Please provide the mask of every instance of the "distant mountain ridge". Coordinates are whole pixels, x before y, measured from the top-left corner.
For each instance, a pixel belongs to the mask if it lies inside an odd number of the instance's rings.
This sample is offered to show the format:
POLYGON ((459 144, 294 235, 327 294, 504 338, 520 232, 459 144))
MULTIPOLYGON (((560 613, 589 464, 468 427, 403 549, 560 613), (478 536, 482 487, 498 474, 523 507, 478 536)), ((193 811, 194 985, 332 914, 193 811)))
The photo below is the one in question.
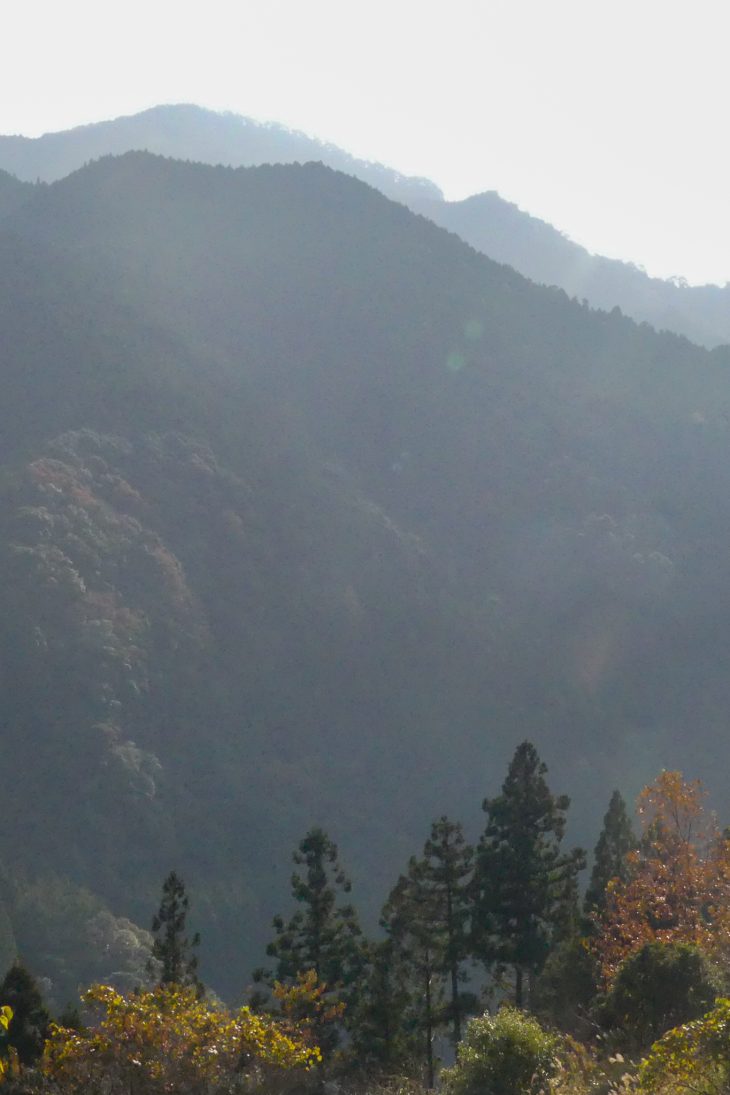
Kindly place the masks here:
POLYGON ((545 222, 526 213, 492 191, 455 202, 428 200, 421 205, 420 210, 436 223, 454 232, 477 249, 496 260, 510 265, 537 283, 557 285, 571 296, 607 311, 617 307, 639 322, 648 322, 658 330, 670 330, 708 347, 730 343, 730 286, 691 286, 651 277, 634 265, 592 254, 545 222))
MULTIPOLYGON (((593 255, 550 225, 527 214, 492 191, 457 202, 447 202, 432 181, 402 175, 382 165, 356 159, 335 146, 274 124, 263 124, 232 114, 220 114, 192 105, 157 106, 138 114, 37 137, 0 136, 0 167, 25 181, 55 181, 97 157, 139 149, 175 158, 235 166, 316 161, 359 178, 453 232, 481 252, 512 267, 538 283, 558 286, 571 295, 605 311, 617 307, 638 321, 678 333, 708 347, 730 343, 730 286, 687 286, 653 278, 631 264, 593 255)), ((2 216, 2 190, 0 186, 0 212, 2 216)))
POLYGON ((404 176, 382 165, 361 160, 334 146, 279 125, 263 123, 235 114, 213 112, 191 104, 155 106, 138 114, 81 126, 35 138, 19 136, 0 136, 0 167, 23 181, 57 181, 93 159, 135 150, 143 150, 177 159, 233 166, 255 166, 266 163, 285 163, 315 161, 360 178, 395 200, 404 202, 442 198, 440 190, 429 180, 404 176))

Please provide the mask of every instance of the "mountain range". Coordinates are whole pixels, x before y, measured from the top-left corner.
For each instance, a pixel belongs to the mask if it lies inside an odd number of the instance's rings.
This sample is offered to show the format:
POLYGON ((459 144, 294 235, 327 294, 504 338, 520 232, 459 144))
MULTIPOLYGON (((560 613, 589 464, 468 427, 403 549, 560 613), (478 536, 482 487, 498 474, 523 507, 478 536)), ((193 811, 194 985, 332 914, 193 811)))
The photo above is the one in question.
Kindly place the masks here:
POLYGON ((141 149, 179 159, 237 166, 315 161, 353 175, 459 236, 476 249, 543 284, 554 285, 602 310, 617 307, 639 322, 679 333, 709 348, 730 342, 730 286, 695 286, 653 278, 634 265, 591 254, 550 225, 522 211, 492 190, 460 201, 446 201, 437 186, 426 179, 407 177, 380 164, 359 160, 336 147, 275 124, 262 124, 238 115, 216 113, 190 104, 156 106, 142 113, 34 138, 0 135, 0 168, 25 181, 55 181, 100 156, 141 149))
POLYGON ((21 949, 58 995, 111 958, 133 979, 156 903, 162 878, 173 867, 185 877, 203 939, 202 974, 222 995, 239 997, 269 935, 271 915, 287 910, 291 849, 313 823, 330 831, 353 878, 353 897, 371 926, 387 891, 435 817, 448 812, 479 834, 482 798, 497 791, 516 743, 529 737, 549 764, 551 786, 572 795, 572 836, 591 846, 613 786, 631 795, 663 766, 704 777, 722 816, 730 811, 724 768, 730 700, 730 500, 728 348, 709 350, 532 283, 362 181, 318 163, 231 168, 130 153, 102 158, 48 185, 0 176, 0 378, 0 559, 0 679, 2 683, 0 946, 21 949))

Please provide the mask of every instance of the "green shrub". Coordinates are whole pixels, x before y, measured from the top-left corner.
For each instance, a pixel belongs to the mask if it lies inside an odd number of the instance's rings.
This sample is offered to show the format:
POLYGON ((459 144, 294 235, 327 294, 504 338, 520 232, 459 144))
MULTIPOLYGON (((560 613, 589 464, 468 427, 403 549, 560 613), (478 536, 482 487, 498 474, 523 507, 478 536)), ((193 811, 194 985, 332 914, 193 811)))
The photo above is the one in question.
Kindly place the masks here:
POLYGON ((558 1066, 559 1037, 545 1031, 536 1020, 511 1007, 503 1007, 495 1016, 487 1014, 470 1020, 464 1039, 458 1048, 456 1064, 442 1071, 441 1077, 445 1095, 529 1095, 546 1089, 558 1066))
POLYGON ((622 963, 602 1008, 601 1017, 604 1025, 621 1033, 625 1042, 633 1048, 646 1048, 672 1028, 704 1015, 722 992, 722 979, 703 951, 694 945, 656 942, 646 945, 622 963))

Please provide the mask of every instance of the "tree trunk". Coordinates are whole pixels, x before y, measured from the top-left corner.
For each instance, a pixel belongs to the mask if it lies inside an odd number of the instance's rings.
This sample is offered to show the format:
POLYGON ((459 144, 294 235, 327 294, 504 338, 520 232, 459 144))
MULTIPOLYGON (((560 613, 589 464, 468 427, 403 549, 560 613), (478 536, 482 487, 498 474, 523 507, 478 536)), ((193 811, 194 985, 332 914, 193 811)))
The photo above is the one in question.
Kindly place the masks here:
POLYGON ((453 911, 453 897, 451 885, 447 889, 447 920, 448 942, 450 961, 453 1031, 454 1045, 458 1045, 461 1040, 461 1024, 458 982, 458 964, 455 954, 455 929, 453 911))
POLYGON ((434 1085, 433 1035, 432 1005, 431 992, 431 972, 428 968, 425 977, 426 1030, 426 1042, 427 1088, 432 1089, 434 1085))
POLYGON ((523 1004, 523 969, 519 966, 515 966, 515 1007, 522 1010, 523 1004))

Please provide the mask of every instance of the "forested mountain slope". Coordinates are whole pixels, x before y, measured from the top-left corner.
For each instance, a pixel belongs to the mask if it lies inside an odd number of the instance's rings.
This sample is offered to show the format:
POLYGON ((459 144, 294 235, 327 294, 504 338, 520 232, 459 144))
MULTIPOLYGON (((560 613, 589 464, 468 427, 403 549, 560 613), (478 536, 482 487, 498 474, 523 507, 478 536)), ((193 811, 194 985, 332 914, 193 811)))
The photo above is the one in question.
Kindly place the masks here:
POLYGON ((188 881, 205 939, 203 975, 227 995, 241 991, 286 891, 291 847, 313 822, 331 830, 354 877, 357 902, 372 913, 434 816, 447 811, 476 828, 483 795, 494 792, 517 740, 535 739, 559 786, 573 794, 576 835, 589 844, 614 784, 631 792, 662 766, 686 766, 706 777, 720 806, 729 804, 722 774, 728 706, 730 485, 728 356, 571 302, 562 292, 535 286, 360 182, 317 165, 229 170, 133 154, 101 160, 52 185, 36 188, 0 228, 0 552, 6 580, 0 594, 0 672, 3 694, 0 782, 5 811, 0 854, 11 874, 55 872, 95 891, 114 912, 147 924, 162 875, 174 865, 188 881))
POLYGON ((550 225, 531 216, 491 191, 457 202, 447 202, 434 184, 424 179, 405 177, 382 165, 356 159, 335 146, 273 124, 264 125, 234 114, 218 114, 192 105, 157 106, 139 114, 32 138, 0 135, 0 167, 26 181, 55 181, 100 156, 140 149, 181 159, 236 166, 317 161, 358 177, 457 234, 475 248, 538 282, 563 288, 569 294, 608 311, 617 306, 638 321, 647 321, 658 329, 673 330, 709 347, 730 342, 730 287, 711 286, 692 287, 650 277, 633 265, 591 254, 550 225))

